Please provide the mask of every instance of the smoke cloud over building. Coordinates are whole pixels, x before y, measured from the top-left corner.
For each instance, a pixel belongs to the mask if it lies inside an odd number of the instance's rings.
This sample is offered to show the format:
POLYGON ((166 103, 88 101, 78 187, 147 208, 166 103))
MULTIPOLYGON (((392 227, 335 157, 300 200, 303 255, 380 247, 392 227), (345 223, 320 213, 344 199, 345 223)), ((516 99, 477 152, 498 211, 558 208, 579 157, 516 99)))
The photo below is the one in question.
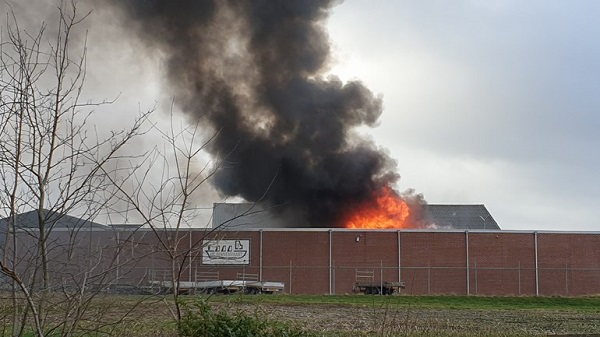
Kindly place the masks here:
MULTIPOLYGON (((382 112, 382 98, 374 94, 359 81, 343 82, 334 76, 326 76, 330 59, 330 46, 324 23, 331 8, 338 1, 322 0, 204 1, 194 0, 152 1, 144 0, 106 1, 108 5, 120 13, 131 37, 142 40, 149 48, 164 56, 166 80, 176 94, 175 101, 191 120, 200 122, 214 139, 207 150, 222 165, 211 180, 222 195, 241 197, 250 202, 260 202, 278 211, 281 215, 294 219, 294 225, 319 227, 344 226, 345 214, 375 197, 381 189, 391 187, 399 178, 396 169, 396 162, 369 140, 356 135, 355 128, 363 125, 374 126, 382 112)), ((411 216, 420 218, 419 206, 424 202, 418 195, 404 198, 414 211, 411 216)))

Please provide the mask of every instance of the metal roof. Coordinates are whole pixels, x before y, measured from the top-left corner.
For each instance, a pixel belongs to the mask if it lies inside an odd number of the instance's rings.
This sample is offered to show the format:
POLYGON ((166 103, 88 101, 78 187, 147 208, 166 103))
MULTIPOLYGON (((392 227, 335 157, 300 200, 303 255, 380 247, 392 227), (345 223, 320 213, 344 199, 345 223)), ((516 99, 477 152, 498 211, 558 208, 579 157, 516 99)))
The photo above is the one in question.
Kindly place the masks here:
MULTIPOLYGON (((483 204, 470 205, 448 204, 431 204, 425 206, 425 211, 427 228, 436 229, 458 229, 499 230, 500 228, 492 216, 483 204)), ((276 217, 270 212, 259 204, 245 203, 215 203, 213 209, 213 228, 222 227, 228 229, 233 229, 242 230, 252 228, 298 228, 306 227, 305 224, 286 223, 285 219, 276 217)))
MULTIPOLYGON (((105 229, 111 229, 107 226, 87 220, 61 213, 45 210, 45 223, 47 227, 53 229, 64 228, 72 230, 84 228, 105 229)), ((16 219, 16 226, 20 229, 38 229, 39 226, 38 221, 38 213, 36 209, 28 212, 17 214, 16 219)), ((0 219, 0 228, 6 228, 8 223, 8 218, 0 219)))
MULTIPOLYGON (((427 229, 454 230, 500 230, 499 226, 486 207, 482 204, 469 205, 461 204, 430 204, 425 206, 427 229)), ((213 211, 213 228, 220 227, 233 230, 242 230, 256 228, 304 228, 306 224, 290 223, 285 219, 274 216, 272 212, 258 204, 246 203, 215 203, 213 211)), ((138 230, 141 225, 125 225, 115 224, 108 226, 68 215, 55 212, 46 211, 46 225, 54 229, 93 229, 108 230, 112 229, 119 230, 138 230)), ((17 227, 21 229, 38 229, 37 211, 30 211, 17 215, 17 227)), ((0 219, 0 228, 6 228, 7 218, 0 219)))
POLYGON ((427 219, 432 225, 433 228, 446 229, 471 229, 494 230, 501 229, 495 220, 483 204, 429 204, 425 206, 425 212, 427 219))
POLYGON ((213 207, 212 228, 240 229, 253 228, 280 228, 307 227, 300 224, 288 224, 282 219, 277 217, 264 206, 257 203, 214 203, 213 207))

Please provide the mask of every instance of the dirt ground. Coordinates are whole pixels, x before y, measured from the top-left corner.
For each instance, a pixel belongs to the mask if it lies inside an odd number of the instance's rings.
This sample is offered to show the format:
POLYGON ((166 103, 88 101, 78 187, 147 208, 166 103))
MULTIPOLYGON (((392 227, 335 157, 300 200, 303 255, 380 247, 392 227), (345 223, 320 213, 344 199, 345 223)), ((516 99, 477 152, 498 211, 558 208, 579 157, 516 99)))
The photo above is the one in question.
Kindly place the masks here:
MULTIPOLYGON (((224 301, 209 301, 216 311, 226 307, 230 314, 240 310, 249 314, 281 321, 286 321, 313 331, 322 331, 326 337, 339 336, 432 336, 436 337, 449 336, 534 336, 565 335, 600 336, 600 313, 593 310, 561 310, 521 309, 515 310, 485 309, 433 309, 416 305, 397 307, 375 302, 371 304, 343 304, 303 303, 299 304, 264 302, 244 303, 224 301)), ((106 298, 96 304, 90 312, 92 316, 91 323, 112 322, 113 332, 106 335, 123 336, 176 336, 172 313, 168 309, 167 300, 158 298, 142 300, 132 297, 106 298)), ((5 315, 0 315, 5 321, 5 328, 10 326, 11 302, 6 302, 4 306, 5 315)))
POLYGON ((281 320, 290 321, 313 330, 331 332, 342 331, 352 335, 400 336, 407 335, 473 335, 477 336, 492 335, 502 336, 523 335, 540 336, 574 334, 589 334, 600 333, 600 315, 595 313, 585 313, 565 311, 561 312, 538 310, 475 310, 406 308, 398 309, 335 305, 316 305, 244 304, 239 306, 245 310, 281 320))

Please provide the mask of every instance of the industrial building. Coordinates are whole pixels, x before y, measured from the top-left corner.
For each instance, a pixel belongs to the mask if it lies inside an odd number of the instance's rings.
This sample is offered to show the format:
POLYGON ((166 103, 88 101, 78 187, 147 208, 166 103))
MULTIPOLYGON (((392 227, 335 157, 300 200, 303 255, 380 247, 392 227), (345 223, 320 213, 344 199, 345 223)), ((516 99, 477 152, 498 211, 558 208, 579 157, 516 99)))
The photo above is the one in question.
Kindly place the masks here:
MULTIPOLYGON (((512 295, 573 296, 600 294, 600 232, 501 231, 487 210, 478 205, 471 207, 451 205, 438 205, 428 210, 439 224, 453 224, 453 229, 439 225, 440 229, 358 230, 338 228, 269 228, 260 226, 260 218, 244 219, 244 215, 236 214, 229 224, 216 227, 169 230, 121 226, 90 225, 74 234, 73 228, 56 224, 49 241, 54 245, 50 258, 61 267, 56 277, 67 275, 71 281, 85 271, 86 259, 104 259, 95 265, 98 276, 100 267, 107 272, 102 279, 109 286, 132 287, 149 291, 159 281, 164 281, 170 274, 173 259, 177 259, 179 280, 190 284, 205 280, 206 275, 225 280, 253 279, 283 283, 285 294, 351 294, 358 278, 368 278, 373 282, 405 282, 404 294, 512 295), (453 219, 460 219, 465 228, 459 228, 453 219), (470 215, 460 212, 467 209, 477 212, 470 215)), ((35 246, 27 243, 35 236, 35 229, 28 229, 18 235, 19 247, 30 247, 21 251, 22 258, 34 261, 35 246)), ((216 221, 223 221, 222 214, 215 210, 216 221)), ((262 209, 251 216, 265 216, 262 209)), ((71 223, 74 219, 61 217, 71 223)))

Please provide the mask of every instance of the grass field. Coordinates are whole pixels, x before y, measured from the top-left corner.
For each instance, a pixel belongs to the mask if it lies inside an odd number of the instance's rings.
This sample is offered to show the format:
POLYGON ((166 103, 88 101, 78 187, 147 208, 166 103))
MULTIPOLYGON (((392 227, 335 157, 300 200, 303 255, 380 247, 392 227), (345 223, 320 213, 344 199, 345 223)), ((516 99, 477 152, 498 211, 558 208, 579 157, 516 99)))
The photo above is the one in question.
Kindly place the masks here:
POLYGON ((209 300, 220 302, 233 302, 273 304, 304 305, 358 305, 391 306, 399 308, 407 308, 413 306, 417 306, 421 308, 442 309, 458 309, 503 310, 531 309, 553 311, 559 310, 564 311, 591 312, 600 313, 600 297, 503 297, 469 296, 406 296, 336 295, 332 296, 284 295, 271 296, 264 295, 262 296, 213 296, 209 300))
POLYGON ((539 336, 573 334, 600 334, 600 297, 492 297, 470 296, 354 296, 241 296, 237 298, 222 296, 212 297, 211 301, 249 308, 261 308, 276 318, 294 322, 318 331, 324 331, 324 335, 339 336, 539 336))
MULTIPOLYGON (((217 295, 203 298, 215 308, 235 313, 242 311, 252 315, 286 322, 314 332, 321 336, 538 336, 569 334, 587 334, 600 333, 600 297, 492 297, 470 296, 384 296, 350 295, 328 296, 274 295, 217 295)), ((102 331, 102 334, 84 332, 81 336, 176 336, 175 324, 168 309, 169 302, 165 298, 129 296, 108 296, 96 299, 89 312, 90 316, 86 324, 91 330, 102 331)), ((3 301, 1 309, 4 318, 6 335, 10 314, 10 304, 3 301)), ((182 296, 183 300, 190 303, 196 300, 196 296, 182 296)))

